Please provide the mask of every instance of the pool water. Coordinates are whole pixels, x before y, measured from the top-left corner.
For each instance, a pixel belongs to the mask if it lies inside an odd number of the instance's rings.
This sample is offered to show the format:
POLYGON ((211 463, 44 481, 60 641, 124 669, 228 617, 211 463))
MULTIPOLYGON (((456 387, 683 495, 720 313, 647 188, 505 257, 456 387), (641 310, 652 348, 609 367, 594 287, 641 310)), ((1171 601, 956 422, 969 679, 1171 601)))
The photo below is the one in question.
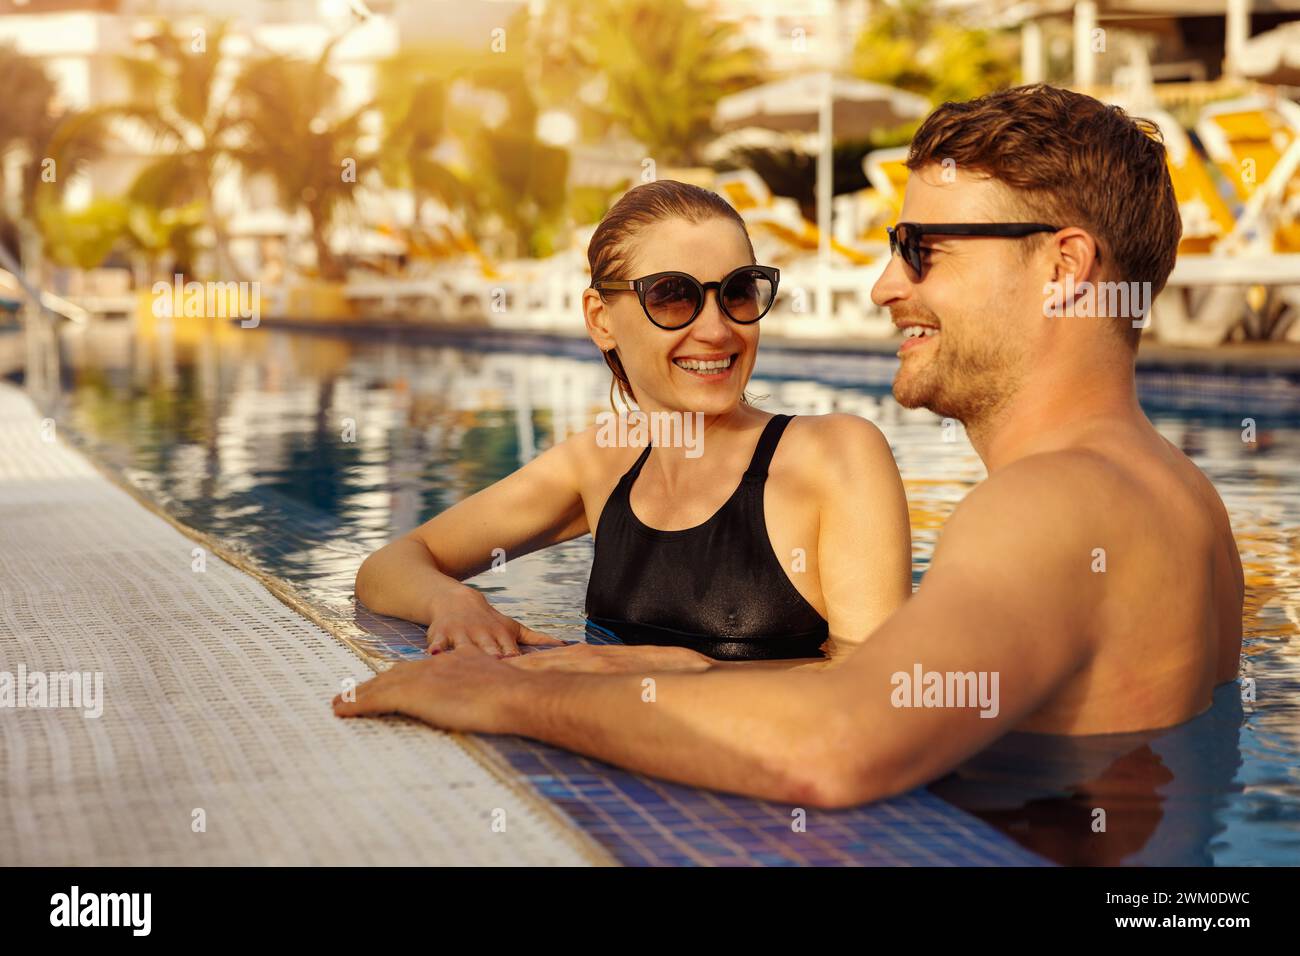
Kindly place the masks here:
MULTIPOLYGON (((48 405, 57 426, 182 521, 211 534, 261 568, 282 578, 331 619, 347 624, 371 651, 396 658, 422 654, 421 628, 369 615, 351 600, 355 569, 368 552, 517 468, 546 447, 587 426, 608 404, 609 373, 587 341, 499 333, 347 336, 281 328, 189 327, 145 334, 122 322, 100 322, 62 335, 63 392, 48 405)), ((1168 369, 1138 376, 1143 405, 1163 434, 1186 451, 1217 485, 1230 513, 1248 581, 1243 677, 1255 681, 1255 701, 1244 701, 1237 683, 1220 687, 1213 710, 1171 732, 1068 739, 1013 734, 931 789, 1050 859, 1065 863, 1296 864, 1300 854, 1300 374, 1231 375, 1168 369), (1107 832, 1095 832, 1096 808, 1107 808, 1107 832), (1253 421, 1253 441, 1242 440, 1246 419, 1253 421)), ((912 516, 915 577, 923 575, 942 522, 985 471, 959 426, 896 404, 888 392, 896 360, 873 355, 768 351, 761 354, 751 392, 765 410, 809 414, 846 410, 874 420, 891 442, 906 484, 912 516)), ((518 559, 473 580, 503 612, 535 628, 573 640, 583 637, 582 608, 591 554, 590 537, 518 559)))

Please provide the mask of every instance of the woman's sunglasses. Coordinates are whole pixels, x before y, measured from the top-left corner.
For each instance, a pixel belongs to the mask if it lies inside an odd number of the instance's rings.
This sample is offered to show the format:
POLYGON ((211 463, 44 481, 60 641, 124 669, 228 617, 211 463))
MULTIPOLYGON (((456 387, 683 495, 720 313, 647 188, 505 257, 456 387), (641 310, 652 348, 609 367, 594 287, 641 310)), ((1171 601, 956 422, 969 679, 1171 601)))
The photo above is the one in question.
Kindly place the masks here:
POLYGON ((899 255, 911 274, 913 281, 920 282, 924 274, 924 266, 922 241, 924 236, 931 235, 1018 238, 1038 233, 1059 231, 1059 227, 1038 223, 928 223, 900 222, 895 226, 887 228, 890 244, 891 255, 899 255))
POLYGON ((656 273, 632 280, 595 280, 591 287, 598 291, 636 291, 645 313, 652 323, 665 330, 677 330, 692 323, 703 309, 707 290, 714 289, 721 312, 733 321, 742 324, 752 324, 762 318, 772 307, 779 282, 779 269, 770 266, 750 265, 733 270, 719 281, 702 283, 688 273, 672 271, 656 273))

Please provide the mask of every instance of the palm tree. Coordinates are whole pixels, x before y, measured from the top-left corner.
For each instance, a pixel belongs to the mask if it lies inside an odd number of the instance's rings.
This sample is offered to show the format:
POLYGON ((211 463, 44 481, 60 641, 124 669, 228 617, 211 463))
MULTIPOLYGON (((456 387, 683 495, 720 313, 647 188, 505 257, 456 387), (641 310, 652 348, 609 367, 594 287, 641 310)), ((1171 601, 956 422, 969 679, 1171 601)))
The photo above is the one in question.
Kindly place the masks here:
POLYGON ((449 209, 462 208, 467 201, 466 184, 454 169, 434 154, 449 138, 447 93, 450 82, 446 61, 435 52, 406 49, 378 65, 376 103, 383 125, 383 140, 378 159, 379 170, 385 182, 395 188, 411 190, 415 200, 415 222, 421 225, 427 201, 436 200, 449 209))
POLYGON ((533 57, 543 86, 556 102, 579 103, 584 127, 596 135, 618 128, 642 144, 651 156, 664 163, 700 164, 700 151, 713 138, 712 121, 718 100, 761 81, 762 56, 759 51, 744 44, 737 25, 716 20, 687 0, 614 0, 596 5, 583 0, 556 0, 533 40, 533 57))
POLYGON ((1015 40, 1007 31, 1000 33, 954 23, 925 0, 905 0, 897 5, 879 5, 856 42, 853 58, 853 72, 862 78, 919 93, 937 104, 948 101, 964 101, 1015 83, 1018 69, 1015 40))
POLYGON ((74 211, 50 208, 42 218, 44 249, 49 259, 58 264, 85 270, 99 266, 109 254, 122 236, 125 229, 127 216, 126 203, 119 199, 99 198, 92 201, 86 208, 74 211))
MULTIPOLYGON (((495 241, 507 255, 548 255, 558 244, 566 202, 568 153, 537 138, 538 108, 526 41, 515 41, 503 51, 484 58, 481 52, 447 44, 405 50, 380 67, 377 102, 384 128, 380 167, 389 186, 413 189, 419 211, 429 198, 460 214, 478 240, 495 241)), ((526 36, 530 25, 521 12, 510 24, 509 35, 526 36)))
POLYGON ((28 284, 39 289, 44 271, 42 221, 60 202, 68 181, 102 153, 107 134, 103 115, 93 111, 78 111, 60 107, 56 85, 39 62, 5 46, 0 46, 0 89, 9 90, 4 109, 0 110, 0 219, 19 239, 19 256, 28 284), (16 183, 4 183, 3 173, 11 156, 18 156, 16 183))
POLYGON ((85 208, 73 211, 47 207, 43 210, 41 221, 44 243, 49 259, 59 264, 85 270, 99 266, 115 248, 124 247, 143 261, 144 269, 136 278, 142 284, 151 284, 161 261, 167 261, 169 273, 192 274, 192 263, 199 251, 198 234, 207 219, 204 205, 201 201, 160 209, 123 197, 102 197, 92 200, 85 208))
POLYGON ((224 219, 215 202, 215 185, 229 168, 229 144, 235 120, 226 95, 222 47, 229 28, 223 23, 213 24, 202 36, 202 43, 182 32, 173 32, 161 22, 155 32, 139 41, 145 56, 119 59, 131 87, 131 99, 112 112, 140 123, 152 135, 154 149, 161 153, 140 171, 128 191, 128 198, 136 204, 157 210, 179 207, 201 200, 214 235, 217 274, 242 278, 229 250, 229 238, 224 219))
POLYGON ((355 202, 358 185, 375 165, 374 157, 360 153, 363 115, 374 107, 368 103, 347 112, 341 111, 341 82, 328 71, 328 62, 335 44, 331 41, 313 62, 278 54, 265 55, 249 61, 235 81, 235 96, 239 119, 239 143, 231 153, 248 175, 264 174, 274 183, 283 206, 290 214, 302 209, 308 213, 319 272, 326 279, 342 279, 345 270, 330 248, 329 233, 337 213, 355 202))
POLYGON ((455 123, 466 159, 467 208, 481 233, 489 220, 502 224, 510 241, 509 255, 547 256, 561 244, 558 239, 565 210, 569 157, 565 149, 544 143, 537 135, 538 106, 521 65, 494 61, 491 67, 478 70, 470 77, 477 96, 494 98, 505 106, 496 122, 485 122, 481 117, 468 115, 476 108, 471 104, 454 111, 455 123))

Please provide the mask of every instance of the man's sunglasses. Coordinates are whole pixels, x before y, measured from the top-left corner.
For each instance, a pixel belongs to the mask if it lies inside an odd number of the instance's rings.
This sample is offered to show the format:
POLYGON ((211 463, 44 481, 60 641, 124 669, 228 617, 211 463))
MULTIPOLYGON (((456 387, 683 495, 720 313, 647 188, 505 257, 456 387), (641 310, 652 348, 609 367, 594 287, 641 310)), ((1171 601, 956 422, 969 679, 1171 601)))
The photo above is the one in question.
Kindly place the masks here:
POLYGON ((890 244, 891 255, 898 255, 910 271, 913 281, 922 281, 924 270, 922 239, 928 235, 1018 238, 1033 234, 1059 231, 1059 227, 1038 223, 926 223, 900 222, 895 226, 887 228, 890 244))
POLYGON ((702 283, 688 273, 672 271, 656 273, 632 280, 602 280, 593 282, 591 287, 598 291, 636 291, 646 315, 654 325, 666 330, 677 330, 692 323, 703 309, 707 290, 714 289, 721 312, 733 321, 742 324, 752 324, 762 318, 770 309, 774 301, 779 281, 779 269, 770 266, 750 265, 733 270, 719 281, 702 283))

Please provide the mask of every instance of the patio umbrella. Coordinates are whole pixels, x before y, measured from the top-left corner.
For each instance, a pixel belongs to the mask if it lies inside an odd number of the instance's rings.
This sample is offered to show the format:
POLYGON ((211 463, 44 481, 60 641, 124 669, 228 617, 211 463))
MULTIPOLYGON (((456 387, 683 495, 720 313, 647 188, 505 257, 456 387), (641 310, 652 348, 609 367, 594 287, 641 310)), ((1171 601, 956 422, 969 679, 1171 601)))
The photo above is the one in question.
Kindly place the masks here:
POLYGON ((835 133, 844 138, 864 138, 883 127, 894 126, 924 116, 931 108, 925 97, 884 85, 828 73, 809 73, 771 82, 725 97, 717 105, 715 114, 719 130, 728 130, 750 127, 799 132, 818 131, 825 101, 829 94, 832 125, 835 133))
POLYGON ((1300 86, 1300 22, 1290 22, 1250 38, 1245 44, 1241 72, 1251 79, 1264 83, 1289 86, 1300 86))
POLYGON ((819 152, 816 178, 819 243, 819 264, 823 269, 829 264, 832 194, 832 145, 836 133, 843 138, 864 138, 876 131, 924 117, 932 107, 924 97, 888 86, 828 72, 802 74, 761 85, 723 98, 715 108, 715 123, 723 131, 752 127, 794 132, 818 132, 819 152))

